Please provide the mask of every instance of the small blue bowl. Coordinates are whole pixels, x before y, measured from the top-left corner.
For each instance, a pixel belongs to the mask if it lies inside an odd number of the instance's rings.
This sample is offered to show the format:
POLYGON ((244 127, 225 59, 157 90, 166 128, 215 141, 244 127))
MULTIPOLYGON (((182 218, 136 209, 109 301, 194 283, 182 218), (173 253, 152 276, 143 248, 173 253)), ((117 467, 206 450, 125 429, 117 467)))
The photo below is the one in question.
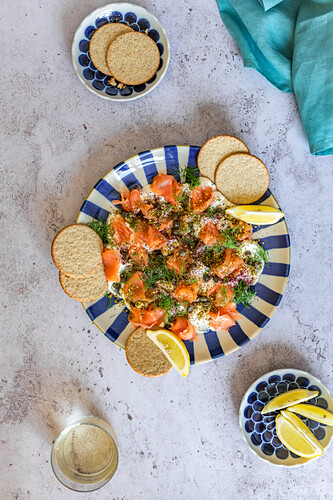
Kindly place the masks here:
POLYGON ((136 99, 145 95, 155 88, 165 75, 169 63, 170 55, 170 51, 168 39, 164 29, 155 16, 142 7, 128 3, 113 3, 97 9, 84 19, 77 30, 74 37, 72 47, 72 60, 75 71, 78 77, 85 87, 96 95, 105 99, 116 101, 127 101, 136 99), (108 23, 121 23, 129 26, 136 31, 143 32, 149 36, 155 41, 160 53, 160 65, 155 75, 146 83, 139 85, 131 86, 127 85, 123 88, 120 88, 116 85, 111 85, 109 81, 111 77, 100 72, 93 64, 89 55, 89 46, 91 38, 97 29, 108 23))
MULTIPOLYGON (((328 390, 318 379, 306 372, 295 369, 281 369, 267 373, 254 382, 246 392, 241 403, 239 413, 239 420, 242 436, 252 451, 262 459, 274 465, 287 467, 303 465, 313 459, 300 457, 289 451, 278 438, 276 432, 275 419, 278 412, 262 415, 261 411, 267 402, 279 394, 293 389, 304 388, 319 392, 318 396, 306 402, 325 408, 333 413, 333 400, 328 390)), ((329 446, 333 433, 333 428, 301 416, 302 419, 325 449, 329 446)))

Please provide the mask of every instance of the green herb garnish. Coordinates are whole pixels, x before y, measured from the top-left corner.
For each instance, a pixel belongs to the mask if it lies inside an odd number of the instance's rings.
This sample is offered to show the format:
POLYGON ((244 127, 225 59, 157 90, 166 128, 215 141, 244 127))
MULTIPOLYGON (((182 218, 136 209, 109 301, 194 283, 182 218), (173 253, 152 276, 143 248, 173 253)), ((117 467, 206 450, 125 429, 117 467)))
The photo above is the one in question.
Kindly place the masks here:
POLYGON ((159 280, 174 281, 178 282, 179 278, 176 272, 171 270, 167 267, 164 257, 161 255, 159 255, 154 258, 150 254, 150 263, 148 268, 143 271, 143 279, 145 283, 148 288, 152 288, 154 284, 158 282, 159 280))
POLYGON ((188 167, 181 168, 180 171, 182 182, 187 182, 189 185, 190 189, 192 189, 195 187, 199 186, 200 182, 200 178, 198 172, 198 170, 196 166, 186 166, 188 167))
POLYGON ((88 226, 94 230, 101 238, 103 242, 104 245, 109 244, 111 244, 110 238, 111 236, 110 226, 108 222, 99 217, 88 224, 88 226))
POLYGON ((110 291, 107 291, 104 295, 108 300, 107 304, 106 309, 107 310, 111 308, 113 304, 112 305, 112 300, 113 296, 110 291))
POLYGON ((162 309, 167 313, 175 306, 175 300, 169 295, 161 295, 158 299, 158 306, 162 309))
POLYGON ((238 247, 235 237, 239 230, 239 228, 235 227, 227 227, 222 233, 225 239, 223 243, 224 247, 227 247, 233 249, 237 249, 238 247))
POLYGON ((269 260, 268 251, 262 247, 263 246, 258 245, 258 248, 254 256, 253 257, 254 260, 262 262, 266 264, 270 263, 269 262, 269 260))
POLYGON ((250 308, 250 304, 254 299, 256 295, 256 292, 242 281, 240 281, 238 285, 234 288, 235 295, 233 301, 237 304, 241 303, 243 304, 248 308, 250 308))

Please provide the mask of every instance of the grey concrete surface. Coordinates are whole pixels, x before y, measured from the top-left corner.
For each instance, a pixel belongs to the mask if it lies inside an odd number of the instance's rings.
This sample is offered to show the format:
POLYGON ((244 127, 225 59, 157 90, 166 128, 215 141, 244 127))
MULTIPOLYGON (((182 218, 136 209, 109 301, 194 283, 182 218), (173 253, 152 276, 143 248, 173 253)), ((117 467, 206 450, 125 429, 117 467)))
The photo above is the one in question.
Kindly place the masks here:
POLYGON ((193 500, 332 499, 332 447, 323 457, 302 468, 290 470, 272 467, 256 458, 245 445, 238 429, 237 410, 245 389, 260 375, 275 368, 295 367, 312 372, 333 391, 331 334, 332 328, 332 157, 311 157, 293 96, 279 92, 254 71, 244 69, 239 51, 221 21, 215 1, 138 0, 161 20, 170 38, 171 64, 163 82, 147 97, 125 104, 104 101, 83 88, 71 65, 71 40, 82 18, 103 3, 93 0, 5 0, 0 11, 2 56, 0 89, 2 116, 0 139, 1 173, 1 238, 0 465, 0 498, 4 500, 72 500, 80 495, 64 488, 54 477, 49 463, 52 441, 67 422, 79 414, 102 414, 113 426, 120 442, 120 464, 114 479, 99 492, 84 495, 86 499, 160 500, 189 498, 193 500), (62 291, 50 255, 50 244, 58 229, 74 221, 82 202, 93 186, 114 164, 143 150, 168 144, 202 144, 207 138, 220 133, 237 134, 267 165, 271 175, 271 188, 285 212, 292 242, 292 266, 290 280, 278 311, 257 338, 232 355, 191 369, 190 377, 183 380, 174 372, 158 380, 147 380, 133 372, 127 364, 124 352, 107 340, 90 321, 80 304, 69 299, 62 291))

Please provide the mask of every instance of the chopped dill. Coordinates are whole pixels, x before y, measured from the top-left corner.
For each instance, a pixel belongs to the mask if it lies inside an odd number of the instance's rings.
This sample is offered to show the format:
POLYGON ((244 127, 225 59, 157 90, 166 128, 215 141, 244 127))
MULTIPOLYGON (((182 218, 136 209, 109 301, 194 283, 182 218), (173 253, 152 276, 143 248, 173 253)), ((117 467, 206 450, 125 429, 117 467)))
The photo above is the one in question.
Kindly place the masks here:
POLYGON ((237 249, 238 247, 237 242, 235 238, 235 234, 237 234, 239 228, 235 227, 229 227, 225 229, 222 233, 225 239, 223 243, 224 247, 227 247, 233 249, 237 249))
POLYGON ((242 281, 240 281, 238 285, 234 288, 235 295, 233 301, 237 304, 241 303, 243 304, 248 308, 250 308, 250 304, 254 299, 256 295, 256 292, 242 281))
POLYGON ((182 182, 185 182, 189 184, 190 189, 192 189, 200 185, 200 180, 198 168, 195 166, 188 166, 180 169, 180 174, 182 182))
POLYGON ((262 247, 263 246, 258 245, 258 248, 253 258, 254 260, 264 262, 262 263, 268 264, 269 262, 269 258, 268 251, 262 247))
POLYGON ((174 308, 176 303, 174 299, 169 295, 161 295, 158 299, 158 306, 162 309, 167 313, 167 318, 169 321, 169 312, 174 308))
POLYGON ((104 295, 107 299, 108 300, 107 304, 106 309, 107 310, 111 308, 113 304, 112 301, 113 296, 110 291, 107 291, 104 295))
POLYGON ((152 288, 154 284, 161 280, 165 280, 170 282, 173 281, 178 281, 178 275, 167 267, 164 257, 161 255, 159 255, 154 258, 150 258, 150 267, 146 268, 143 272, 143 279, 145 283, 148 288, 152 288))
POLYGON ((143 271, 143 281, 144 281, 147 288, 151 289, 155 283, 161 279, 161 274, 160 269, 147 269, 143 271))
POLYGON ((94 230, 101 238, 103 242, 104 245, 108 244, 112 244, 112 241, 110 241, 112 235, 110 226, 107 221, 106 221, 99 217, 88 224, 88 226, 94 230))

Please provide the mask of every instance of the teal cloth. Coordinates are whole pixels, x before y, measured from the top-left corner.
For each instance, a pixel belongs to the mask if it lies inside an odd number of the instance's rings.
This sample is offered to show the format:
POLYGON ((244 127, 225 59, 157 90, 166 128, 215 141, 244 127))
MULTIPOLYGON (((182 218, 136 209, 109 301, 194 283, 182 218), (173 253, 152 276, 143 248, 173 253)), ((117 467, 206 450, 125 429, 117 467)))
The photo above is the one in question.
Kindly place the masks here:
POLYGON ((223 22, 235 40, 241 51, 245 67, 256 69, 270 82, 282 91, 295 93, 303 125, 308 138, 311 153, 315 155, 326 155, 333 154, 333 0, 283 0, 265 12, 261 3, 269 5, 269 0, 217 0, 223 22))
POLYGON ((275 6, 283 1, 284 0, 258 0, 260 4, 261 4, 265 11, 266 11, 275 6))

